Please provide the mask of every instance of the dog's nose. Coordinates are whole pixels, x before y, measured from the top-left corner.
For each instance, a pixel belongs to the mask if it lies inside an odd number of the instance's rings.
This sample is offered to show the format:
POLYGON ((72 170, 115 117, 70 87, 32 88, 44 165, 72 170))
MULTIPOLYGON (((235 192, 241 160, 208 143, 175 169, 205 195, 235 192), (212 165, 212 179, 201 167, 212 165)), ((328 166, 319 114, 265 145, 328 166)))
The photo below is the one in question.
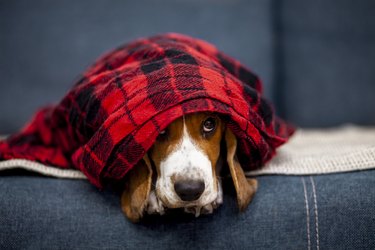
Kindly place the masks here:
POLYGON ((174 188, 178 196, 184 201, 193 201, 198 199, 202 194, 205 188, 205 185, 204 181, 198 180, 184 180, 182 181, 176 181, 174 185, 174 188))

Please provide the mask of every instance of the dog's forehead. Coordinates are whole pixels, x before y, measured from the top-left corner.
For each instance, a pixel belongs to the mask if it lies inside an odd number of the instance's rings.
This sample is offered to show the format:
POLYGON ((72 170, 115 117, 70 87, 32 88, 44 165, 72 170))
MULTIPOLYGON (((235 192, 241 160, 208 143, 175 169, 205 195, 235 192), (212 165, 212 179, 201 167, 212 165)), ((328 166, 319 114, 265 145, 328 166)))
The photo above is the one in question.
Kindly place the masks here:
POLYGON ((168 151, 170 153, 177 146, 182 142, 184 137, 188 137, 190 138, 193 136, 190 134, 196 134, 197 128, 199 131, 201 124, 204 119, 205 115, 202 113, 196 113, 192 114, 189 114, 178 118, 171 123, 165 128, 165 132, 167 136, 167 139, 162 139, 163 133, 160 136, 156 141, 153 146, 153 148, 157 147, 160 150, 168 151))
MULTIPOLYGON (((195 113, 188 115, 184 118, 184 125, 186 128, 187 133, 188 133, 191 138, 197 141, 204 139, 202 136, 202 131, 205 121, 210 118, 213 118, 215 122, 216 127, 214 135, 214 137, 221 137, 221 133, 223 129, 223 125, 221 120, 218 115, 214 113, 205 112, 201 112, 199 113, 195 113)), ((203 141, 212 141, 210 140, 206 140, 207 138, 203 141)))
POLYGON ((222 131, 223 127, 222 121, 217 114, 209 112, 200 112, 194 113, 184 115, 184 116, 177 119, 170 124, 166 129, 170 135, 170 137, 174 141, 169 143, 180 143, 183 138, 187 136, 195 141, 202 140, 202 128, 205 121, 209 118, 214 118, 217 127, 220 132, 222 131))
POLYGON ((217 115, 213 113, 203 112, 197 112, 199 113, 195 113, 187 114, 175 120, 171 123, 169 124, 167 128, 168 132, 172 134, 176 137, 182 137, 183 135, 184 129, 185 127, 190 135, 192 131, 199 131, 204 121, 209 117, 213 117, 217 118, 217 115))
POLYGON ((169 155, 173 152, 179 149, 182 144, 184 140, 189 140, 202 151, 206 153, 211 153, 208 151, 217 150, 215 144, 218 144, 221 138, 221 134, 223 130, 223 126, 222 123, 216 114, 212 113, 204 112, 199 112, 185 115, 173 121, 165 130, 166 135, 166 139, 161 135, 160 139, 157 139, 151 149, 151 153, 152 157, 155 162, 159 162, 165 159, 169 155), (217 130, 212 137, 208 140, 202 137, 202 127, 205 120, 210 117, 216 118, 217 126, 217 130))
POLYGON ((173 135, 173 137, 181 137, 183 133, 184 121, 184 117, 179 117, 181 118, 178 118, 171 123, 170 123, 166 129, 166 131, 167 129, 169 134, 173 135))
POLYGON ((201 113, 196 113, 185 115, 183 118, 184 122, 186 127, 191 128, 196 128, 200 127, 202 123, 206 118, 210 116, 214 116, 214 114, 199 112, 201 113))

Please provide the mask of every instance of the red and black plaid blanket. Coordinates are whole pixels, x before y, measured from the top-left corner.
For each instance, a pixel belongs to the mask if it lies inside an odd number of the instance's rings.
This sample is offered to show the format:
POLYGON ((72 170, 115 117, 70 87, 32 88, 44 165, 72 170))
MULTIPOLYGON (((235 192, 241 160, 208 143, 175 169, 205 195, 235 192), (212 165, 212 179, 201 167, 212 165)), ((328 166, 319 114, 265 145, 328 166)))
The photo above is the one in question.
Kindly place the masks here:
POLYGON ((130 169, 136 165, 152 145, 161 130, 177 118, 188 113, 204 111, 218 112, 226 118, 227 126, 232 129, 239 142, 238 156, 245 170, 255 169, 261 166, 273 156, 277 147, 284 143, 293 132, 293 128, 277 117, 269 103, 262 96, 262 86, 259 78, 239 62, 219 51, 212 45, 204 41, 178 34, 166 34, 138 40, 120 47, 104 56, 87 70, 59 104, 41 109, 23 130, 0 143, 0 159, 23 158, 62 168, 75 168, 81 170, 93 184, 100 187, 110 181, 120 181, 130 169))

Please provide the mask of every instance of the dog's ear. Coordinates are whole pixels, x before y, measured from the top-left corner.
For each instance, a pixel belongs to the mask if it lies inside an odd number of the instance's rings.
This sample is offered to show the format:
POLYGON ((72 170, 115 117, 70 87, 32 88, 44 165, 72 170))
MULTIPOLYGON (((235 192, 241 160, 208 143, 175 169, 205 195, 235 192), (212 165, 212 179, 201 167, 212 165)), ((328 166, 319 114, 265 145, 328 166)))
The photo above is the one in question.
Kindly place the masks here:
POLYGON ((150 193, 152 181, 152 171, 151 164, 149 158, 146 153, 142 160, 127 174, 124 191, 123 191, 121 199, 121 204, 122 210, 130 221, 134 222, 138 222, 142 217, 147 204, 147 201, 150 193))
POLYGON ((252 199, 257 189, 257 179, 247 179, 241 166, 236 155, 237 144, 237 140, 235 136, 231 130, 227 127, 225 134, 225 138, 227 150, 227 161, 233 181, 236 192, 238 205, 239 209, 241 212, 245 210, 252 199))

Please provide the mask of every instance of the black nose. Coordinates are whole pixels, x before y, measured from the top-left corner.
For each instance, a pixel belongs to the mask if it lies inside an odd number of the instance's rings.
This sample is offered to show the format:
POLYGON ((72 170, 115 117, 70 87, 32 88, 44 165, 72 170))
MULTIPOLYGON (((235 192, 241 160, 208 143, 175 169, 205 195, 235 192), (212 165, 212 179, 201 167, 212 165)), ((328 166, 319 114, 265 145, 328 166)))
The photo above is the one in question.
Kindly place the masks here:
POLYGON ((174 184, 174 188, 178 196, 184 201, 192 201, 196 200, 200 197, 203 192, 205 188, 205 184, 203 181, 197 180, 186 180, 182 181, 178 181, 174 184))

